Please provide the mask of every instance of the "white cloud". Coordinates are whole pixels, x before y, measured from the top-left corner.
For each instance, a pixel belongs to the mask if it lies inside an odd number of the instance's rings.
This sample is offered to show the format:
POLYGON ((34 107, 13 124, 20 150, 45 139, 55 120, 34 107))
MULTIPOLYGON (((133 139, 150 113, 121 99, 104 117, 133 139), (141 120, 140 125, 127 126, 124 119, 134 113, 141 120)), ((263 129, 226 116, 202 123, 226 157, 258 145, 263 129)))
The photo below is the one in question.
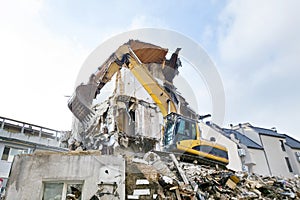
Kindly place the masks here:
POLYGON ((129 27, 130 30, 135 29, 152 27, 159 28, 163 28, 167 29, 168 27, 163 20, 160 19, 152 16, 140 15, 138 15, 133 18, 132 19, 130 24, 129 27))
POLYGON ((299 13, 298 9, 300 5, 300 1, 255 1, 247 0, 245 1, 230 1, 221 16, 220 19, 223 25, 220 47, 222 58, 227 61, 242 61, 244 62, 256 60, 265 60, 270 53, 281 53, 295 44, 295 39, 299 39, 300 28, 298 25, 300 22, 299 13))
POLYGON ((220 16, 220 21, 221 25, 219 39, 220 61, 221 59, 224 82, 228 104, 227 110, 229 118, 233 119, 237 122, 244 120, 256 123, 272 125, 295 134, 297 134, 298 129, 296 122, 300 115, 295 109, 299 106, 300 97, 297 91, 300 89, 297 83, 300 75, 300 69, 298 66, 300 62, 300 58, 298 55, 300 51, 300 20, 298 8, 300 7, 300 2, 292 0, 288 1, 257 1, 248 0, 244 1, 230 1, 220 16))
MULTIPOLYGON (((2 86, 1 91, 2 97, 0 103, 0 108, 2 116, 24 121, 56 129, 61 129, 65 130, 71 128, 72 113, 67 109, 67 98, 63 96, 67 95, 71 95, 74 91, 75 82, 80 68, 86 58, 91 51, 90 47, 85 46, 78 41, 76 32, 72 35, 55 30, 55 22, 49 27, 43 15, 49 13, 47 4, 43 1, 31 0, 24 2, 20 0, 13 1, 0 1, 0 56, 1 76, 0 83, 2 86)), ((95 32, 94 38, 99 42, 103 41, 116 33, 137 28, 152 27, 166 27, 162 20, 150 16, 139 15, 127 20, 129 25, 127 27, 109 26, 98 34, 99 28, 87 26, 88 31, 95 32)))
POLYGON ((16 1, 6 1, 1 3, 0 10, 0 24, 1 28, 0 35, 0 56, 1 75, 0 84, 2 85, 1 92, 2 96, 0 105, 1 115, 19 120, 21 120, 56 129, 70 129, 71 125, 71 113, 67 108, 67 99, 63 95, 70 95, 73 91, 74 82, 79 68, 88 52, 75 40, 65 36, 59 37, 51 32, 43 22, 41 15, 44 6, 42 1, 16 1))

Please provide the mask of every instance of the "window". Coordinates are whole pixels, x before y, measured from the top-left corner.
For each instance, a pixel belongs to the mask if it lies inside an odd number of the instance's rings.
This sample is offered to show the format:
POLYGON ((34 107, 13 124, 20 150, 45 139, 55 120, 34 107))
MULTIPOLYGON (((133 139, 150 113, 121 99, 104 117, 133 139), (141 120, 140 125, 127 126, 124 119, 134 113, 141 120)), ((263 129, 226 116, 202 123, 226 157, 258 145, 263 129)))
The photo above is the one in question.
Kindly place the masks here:
POLYGON ((196 139, 196 123, 187 120, 181 119, 180 119, 177 121, 175 133, 177 136, 177 141, 185 140, 189 140, 196 139))
POLYGON ((292 168, 288 157, 285 157, 286 162, 289 170, 289 172, 293 172, 293 169, 292 168))
POLYGON ((27 150, 14 148, 9 147, 5 146, 2 156, 1 160, 6 160, 4 161, 12 162, 15 155, 22 154, 28 153, 27 152, 27 150))
POLYGON ((59 181, 57 182, 44 182, 44 187, 42 200, 50 200, 54 199, 61 200, 81 200, 82 186, 83 186, 82 182, 72 182, 68 181, 68 182, 63 181, 59 181))
POLYGON ((10 148, 6 147, 5 147, 3 151, 2 158, 2 160, 6 160, 7 161, 8 160, 10 148))
POLYGON ((173 139, 174 134, 173 136, 174 121, 172 120, 168 121, 167 121, 165 128, 164 137, 164 145, 170 145, 173 139))
POLYGON ((280 140, 282 151, 286 151, 283 140, 280 140))
POLYGON ((193 149, 199 151, 209 154, 223 158, 228 159, 228 155, 227 151, 216 148, 211 146, 205 145, 201 145, 197 146, 194 146, 193 149))
POLYGON ((296 158, 297 161, 300 162, 300 152, 295 152, 296 158))

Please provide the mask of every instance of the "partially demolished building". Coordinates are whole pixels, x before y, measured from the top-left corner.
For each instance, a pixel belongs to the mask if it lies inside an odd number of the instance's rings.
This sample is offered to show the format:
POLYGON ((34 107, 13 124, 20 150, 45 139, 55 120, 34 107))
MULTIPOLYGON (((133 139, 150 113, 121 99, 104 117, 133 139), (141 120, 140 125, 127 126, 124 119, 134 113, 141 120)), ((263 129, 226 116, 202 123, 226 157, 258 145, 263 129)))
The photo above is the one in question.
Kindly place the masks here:
MULTIPOLYGON (((120 69, 116 69, 116 77, 111 77, 112 71, 102 72, 108 69, 107 65, 110 65, 112 58, 109 58, 99 69, 101 77, 105 81, 101 87, 104 86, 112 91, 110 95, 104 102, 96 102, 101 94, 97 97, 97 89, 100 93, 100 88, 94 87, 100 83, 93 83, 94 75, 91 76, 90 82, 86 85, 79 86, 76 90, 75 99, 71 99, 70 108, 76 116, 73 128, 73 134, 77 140, 81 140, 89 149, 97 149, 102 148, 101 141, 106 140, 100 137, 108 133, 108 135, 115 135, 110 140, 119 140, 119 145, 126 146, 129 141, 129 146, 134 143, 137 147, 131 146, 134 148, 143 148, 145 152, 154 147, 145 148, 145 144, 159 145, 162 136, 161 132, 163 124, 163 117, 157 105, 153 100, 150 94, 146 92, 144 88, 129 69, 125 68, 120 69), (81 118, 80 114, 76 114, 78 109, 82 109, 82 107, 76 108, 81 100, 80 97, 84 98, 84 103, 91 107, 86 107, 85 110, 92 109, 88 112, 92 113, 88 120, 81 118), (93 94, 86 95, 87 91, 93 94), (131 139, 135 139, 132 144, 131 139), (110 81, 111 78, 115 80, 110 81)), ((139 60, 144 63, 152 76, 163 85, 170 90, 175 91, 176 89, 172 82, 178 72, 178 68, 181 64, 178 58, 179 49, 173 54, 170 60, 165 59, 168 50, 151 44, 131 40, 128 44, 135 53, 139 60)), ((182 96, 174 92, 174 98, 180 106, 180 112, 190 116, 197 116, 188 106, 188 104, 182 96)), ((147 84, 153 84, 151 81, 147 84)))
MULTIPOLYGON (((178 57, 180 47, 172 54, 170 59, 166 58, 168 50, 151 44, 133 40, 130 41, 121 46, 100 66, 96 72, 91 75, 88 83, 78 86, 74 94, 69 103, 69 107, 75 116, 73 130, 73 134, 76 140, 80 140, 87 149, 102 149, 106 152, 111 152, 119 148, 128 148, 136 152, 146 152, 153 149, 160 150, 166 140, 162 137, 166 137, 165 126, 166 120, 171 120, 169 113, 176 113, 173 117, 177 123, 185 117, 195 121, 193 125, 189 125, 194 131, 194 136, 189 136, 192 141, 201 141, 201 135, 197 122, 201 117, 189 107, 188 103, 185 99, 176 89, 173 83, 174 77, 179 73, 178 69, 181 65, 181 61, 178 57), (101 95, 101 90, 106 87, 111 89, 112 93, 107 97, 105 101, 97 102, 101 95), (114 77, 115 81, 111 81, 114 77)), ((217 141, 210 142, 205 140, 189 150, 197 154, 203 152, 209 159, 218 160, 223 160, 219 162, 228 163, 227 149, 220 146, 215 146, 217 141), (217 151, 225 151, 219 153, 211 154, 211 148, 217 151), (200 148, 204 148, 203 144, 207 145, 204 150, 195 150, 200 148)), ((184 149, 192 144, 183 144, 181 148, 184 149)), ((188 131, 189 129, 182 127, 183 131, 188 131)), ((192 122, 185 122, 186 125, 192 122)), ((167 137, 175 137, 171 135, 167 137)))
MULTIPOLYGON (((185 99, 177 90, 173 83, 175 76, 179 73, 178 69, 181 65, 178 48, 167 60, 168 50, 158 46, 134 40, 130 40, 113 53, 90 77, 89 81, 78 86, 68 105, 74 116, 71 138, 66 137, 61 140, 62 144, 68 147, 71 152, 65 153, 56 153, 42 152, 31 155, 18 155, 14 162, 7 196, 7 200, 22 199, 64 200, 69 199, 75 200, 132 199, 193 199, 293 199, 300 198, 300 180, 291 173, 257 173, 265 175, 277 175, 272 178, 255 174, 261 170, 265 172, 258 160, 254 161, 249 153, 257 152, 263 156, 264 148, 241 133, 237 129, 224 129, 211 122, 203 123, 204 116, 200 116, 190 108, 188 103, 185 99), (186 152, 166 151, 176 146, 179 151, 185 144, 187 154, 197 152, 203 163, 196 159, 188 157, 180 157, 186 152), (106 97, 100 94, 104 89, 110 91, 106 97), (290 178, 284 178, 280 175, 286 175, 290 178), (26 171, 19 174, 20 169, 26 171), (30 184, 25 188, 20 186, 30 184), (206 154, 200 154, 206 150, 206 154)), ((276 135, 278 139, 286 138, 290 148, 288 153, 280 153, 284 155, 297 153, 300 142, 286 136, 276 135)), ((297 161, 293 160, 292 166, 298 166, 297 161)))

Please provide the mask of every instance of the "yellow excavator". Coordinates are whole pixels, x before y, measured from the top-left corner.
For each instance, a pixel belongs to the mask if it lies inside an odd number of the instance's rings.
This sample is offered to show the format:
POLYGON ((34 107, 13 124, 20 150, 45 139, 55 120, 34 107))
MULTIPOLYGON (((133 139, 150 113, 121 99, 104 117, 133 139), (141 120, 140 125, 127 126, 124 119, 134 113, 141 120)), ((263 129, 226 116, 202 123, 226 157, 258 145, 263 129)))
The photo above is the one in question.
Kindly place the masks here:
POLYGON ((178 66, 178 53, 180 49, 177 49, 170 59, 166 60, 167 49, 162 48, 151 44, 133 40, 119 47, 97 70, 90 78, 88 84, 82 84, 76 88, 74 95, 69 100, 68 106, 78 120, 84 124, 86 130, 89 130, 89 126, 93 123, 92 120, 96 113, 92 108, 92 100, 98 95, 105 84, 110 81, 114 74, 122 68, 127 68, 139 82, 151 97, 160 110, 165 120, 163 130, 162 142, 163 146, 163 152, 170 152, 180 154, 186 159, 199 160, 209 164, 219 164, 225 166, 228 164, 228 152, 227 148, 214 142, 205 140, 201 138, 201 132, 198 123, 201 117, 187 108, 183 109, 184 105, 181 105, 180 100, 175 94, 172 81, 176 73, 178 66), (146 65, 149 63, 161 63, 166 79, 164 85, 159 84, 157 80, 149 71, 146 65))

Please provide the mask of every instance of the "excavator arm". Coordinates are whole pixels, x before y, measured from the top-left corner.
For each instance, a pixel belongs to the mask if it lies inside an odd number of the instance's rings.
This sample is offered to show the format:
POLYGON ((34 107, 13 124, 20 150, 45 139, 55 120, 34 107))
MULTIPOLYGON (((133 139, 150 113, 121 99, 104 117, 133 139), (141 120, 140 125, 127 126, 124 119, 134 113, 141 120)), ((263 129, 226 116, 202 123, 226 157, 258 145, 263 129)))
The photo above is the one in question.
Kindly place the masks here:
MULTIPOLYGON (((88 83, 79 85, 76 89, 74 94, 69 101, 68 106, 77 119, 85 125, 85 129, 88 129, 88 126, 91 126, 91 122, 96 114, 92 109, 92 102, 94 98, 98 95, 107 82, 109 82, 115 73, 124 67, 129 69, 131 72, 151 97, 155 103, 159 108, 161 112, 164 117, 171 112, 177 113, 177 108, 171 96, 164 87, 160 85, 157 81, 150 73, 146 67, 132 49, 129 44, 124 44, 117 49, 105 62, 102 66, 98 68, 96 72, 91 75, 88 83)), ((153 56, 153 51, 149 51, 149 57, 153 56)), ((147 55, 143 54, 143 59, 147 58, 147 55)))
POLYGON ((130 54, 129 58, 129 62, 127 66, 135 77, 139 82, 152 98, 153 100, 159 108, 163 116, 164 117, 171 112, 177 112, 176 106, 170 96, 165 90, 162 86, 161 87, 148 71, 131 49, 129 47, 130 54))

